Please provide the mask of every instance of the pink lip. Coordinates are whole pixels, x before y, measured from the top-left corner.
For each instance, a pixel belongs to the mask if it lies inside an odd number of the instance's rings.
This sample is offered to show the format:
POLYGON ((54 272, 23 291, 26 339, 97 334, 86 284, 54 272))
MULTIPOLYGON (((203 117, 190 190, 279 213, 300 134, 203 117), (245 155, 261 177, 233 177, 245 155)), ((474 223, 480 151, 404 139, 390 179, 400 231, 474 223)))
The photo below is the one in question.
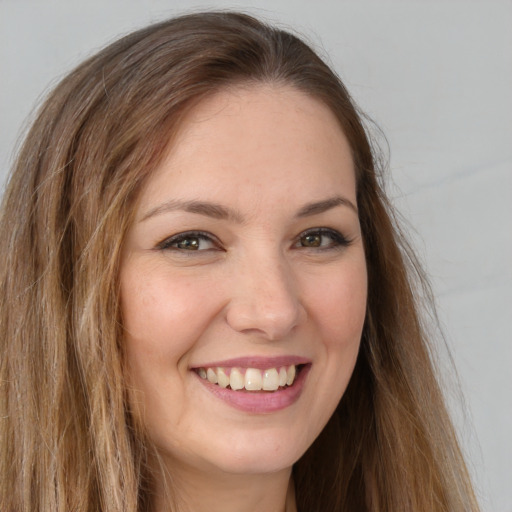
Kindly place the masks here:
POLYGON ((220 361, 209 362, 204 364, 194 365, 192 369, 221 367, 226 368, 238 367, 243 368, 252 368, 265 370, 271 368, 278 368, 284 366, 307 364, 311 363, 311 360, 303 357, 291 355, 293 356, 264 357, 256 356, 243 357, 220 361))
MULTIPOLYGON (((241 390, 235 391, 227 388, 223 388, 204 379, 195 374, 204 387, 215 396, 235 408, 242 411, 257 414, 271 413, 284 409, 297 401, 303 389, 311 364, 305 364, 301 369, 295 380, 291 386, 271 392, 263 391, 258 392, 241 390)), ((230 366, 248 367, 264 369, 279 366, 286 366, 287 362, 280 362, 277 366, 275 358, 270 366, 250 365, 246 365, 247 359, 243 358, 244 365, 237 359, 238 364, 234 364, 230 366)), ((211 366, 222 366, 227 367, 227 361, 211 366)), ((292 364, 304 364, 302 363, 289 363, 292 364)))

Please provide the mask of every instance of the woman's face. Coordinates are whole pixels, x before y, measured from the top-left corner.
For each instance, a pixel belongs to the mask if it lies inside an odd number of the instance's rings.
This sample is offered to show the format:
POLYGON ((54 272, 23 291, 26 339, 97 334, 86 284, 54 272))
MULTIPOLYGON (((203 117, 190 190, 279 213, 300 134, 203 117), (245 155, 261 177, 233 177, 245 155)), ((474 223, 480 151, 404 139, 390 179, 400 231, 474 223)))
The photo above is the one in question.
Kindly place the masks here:
POLYGON ((168 154, 143 189, 134 222, 128 234, 121 265, 121 293, 129 383, 133 408, 137 410, 160 454, 174 468, 235 473, 267 473, 287 469, 304 453, 324 427, 344 393, 356 361, 365 314, 367 282, 366 265, 356 205, 355 175, 349 146, 332 113, 322 103, 290 87, 262 85, 223 91, 202 102, 188 115, 168 154))

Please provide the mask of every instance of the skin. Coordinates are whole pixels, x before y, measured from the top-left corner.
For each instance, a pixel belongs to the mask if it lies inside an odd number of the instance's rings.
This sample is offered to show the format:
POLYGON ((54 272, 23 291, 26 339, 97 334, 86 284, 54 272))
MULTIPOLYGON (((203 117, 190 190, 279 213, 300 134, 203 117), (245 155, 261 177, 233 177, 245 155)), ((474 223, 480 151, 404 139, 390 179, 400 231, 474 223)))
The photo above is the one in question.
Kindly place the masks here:
MULTIPOLYGON (((256 85, 221 91, 197 105, 185 120, 166 157, 142 191, 134 223, 128 233, 121 265, 121 295, 132 406, 145 424, 167 474, 171 476, 179 510, 210 511, 294 510, 293 489, 290 485, 291 468, 324 427, 343 394, 353 370, 359 347, 366 307, 367 279, 365 258, 356 206, 355 176, 350 148, 335 118, 326 105, 288 86, 256 85), (312 362, 299 399, 284 409, 264 414, 240 411, 211 394, 193 369, 209 362, 249 356, 273 357, 285 355, 301 356, 312 362), (210 211, 187 211, 178 202, 191 201, 214 203, 230 213, 227 218, 210 211), (183 248, 172 236, 192 230, 204 232, 206 239, 191 235, 184 241, 199 244, 197 251, 183 248), (312 229, 318 247, 312 246, 303 231, 312 229), (304 212, 305 206, 320 202, 324 207, 304 212)), ((157 511, 167 510, 163 479, 158 484, 157 511)))

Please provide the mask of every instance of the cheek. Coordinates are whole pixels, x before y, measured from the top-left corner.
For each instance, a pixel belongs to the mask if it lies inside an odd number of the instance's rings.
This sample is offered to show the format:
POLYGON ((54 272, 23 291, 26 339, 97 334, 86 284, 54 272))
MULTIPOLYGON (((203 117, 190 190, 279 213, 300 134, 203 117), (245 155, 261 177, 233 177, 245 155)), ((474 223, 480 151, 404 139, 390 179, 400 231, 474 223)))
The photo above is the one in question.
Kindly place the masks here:
POLYGON ((189 354, 196 347, 202 331, 215 311, 214 302, 211 294, 207 294, 204 286, 185 277, 173 275, 161 266, 125 264, 121 273, 121 302, 124 332, 124 346, 132 412, 139 423, 149 426, 170 421, 169 412, 161 405, 170 401, 174 404, 173 413, 178 419, 187 405, 182 401, 184 385, 189 365, 189 354))
POLYGON ((344 267, 340 272, 333 272, 324 281, 321 286, 310 290, 310 311, 317 325, 322 332, 322 339, 327 348, 334 350, 352 347, 358 348, 360 340, 366 312, 367 290, 367 277, 365 264, 363 260, 356 264, 344 267))
POLYGON ((359 350, 366 309, 367 286, 366 268, 363 257, 359 263, 349 265, 342 262, 322 278, 317 275, 316 286, 311 286, 307 289, 309 317, 311 321, 312 334, 311 339, 318 353, 316 372, 314 364, 310 375, 312 392, 311 403, 311 422, 308 432, 313 439, 322 430, 337 406, 345 391, 353 372, 359 350))
POLYGON ((148 357, 154 356, 157 358, 163 356, 176 358, 184 355, 197 339, 204 325, 213 314, 214 307, 211 296, 205 292, 208 288, 186 278, 168 274, 157 268, 131 270, 128 266, 121 275, 121 298, 124 330, 126 334, 128 354, 134 357, 143 353, 148 357))

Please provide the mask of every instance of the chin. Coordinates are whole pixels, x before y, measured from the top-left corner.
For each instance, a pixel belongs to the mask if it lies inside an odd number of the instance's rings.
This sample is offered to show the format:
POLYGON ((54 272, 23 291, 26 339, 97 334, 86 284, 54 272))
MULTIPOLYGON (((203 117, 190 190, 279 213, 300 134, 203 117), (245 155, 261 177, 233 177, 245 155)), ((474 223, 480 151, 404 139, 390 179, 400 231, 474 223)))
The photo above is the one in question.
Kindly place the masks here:
POLYGON ((257 474, 271 474, 290 469, 293 465, 303 454, 309 445, 304 439, 297 439, 290 433, 290 429, 278 429, 271 431, 255 431, 249 432, 245 430, 236 432, 226 430, 223 435, 212 435, 208 440, 195 444, 195 450, 184 453, 175 446, 171 447, 164 447, 160 444, 157 448, 161 455, 168 459, 170 467, 187 466, 191 469, 211 473, 223 473, 232 475, 257 474))
POLYGON ((295 462, 303 455, 310 443, 306 443, 303 439, 294 439, 288 428, 283 432, 256 432, 250 433, 244 432, 238 436, 233 436, 228 447, 220 450, 220 456, 211 459, 212 463, 222 471, 234 474, 254 474, 275 473, 292 467, 295 462))
POLYGON ((299 457, 294 457, 268 456, 261 454, 234 454, 218 461, 214 461, 212 465, 216 467, 218 471, 230 474, 244 475, 253 474, 270 474, 279 472, 291 468, 299 457))

